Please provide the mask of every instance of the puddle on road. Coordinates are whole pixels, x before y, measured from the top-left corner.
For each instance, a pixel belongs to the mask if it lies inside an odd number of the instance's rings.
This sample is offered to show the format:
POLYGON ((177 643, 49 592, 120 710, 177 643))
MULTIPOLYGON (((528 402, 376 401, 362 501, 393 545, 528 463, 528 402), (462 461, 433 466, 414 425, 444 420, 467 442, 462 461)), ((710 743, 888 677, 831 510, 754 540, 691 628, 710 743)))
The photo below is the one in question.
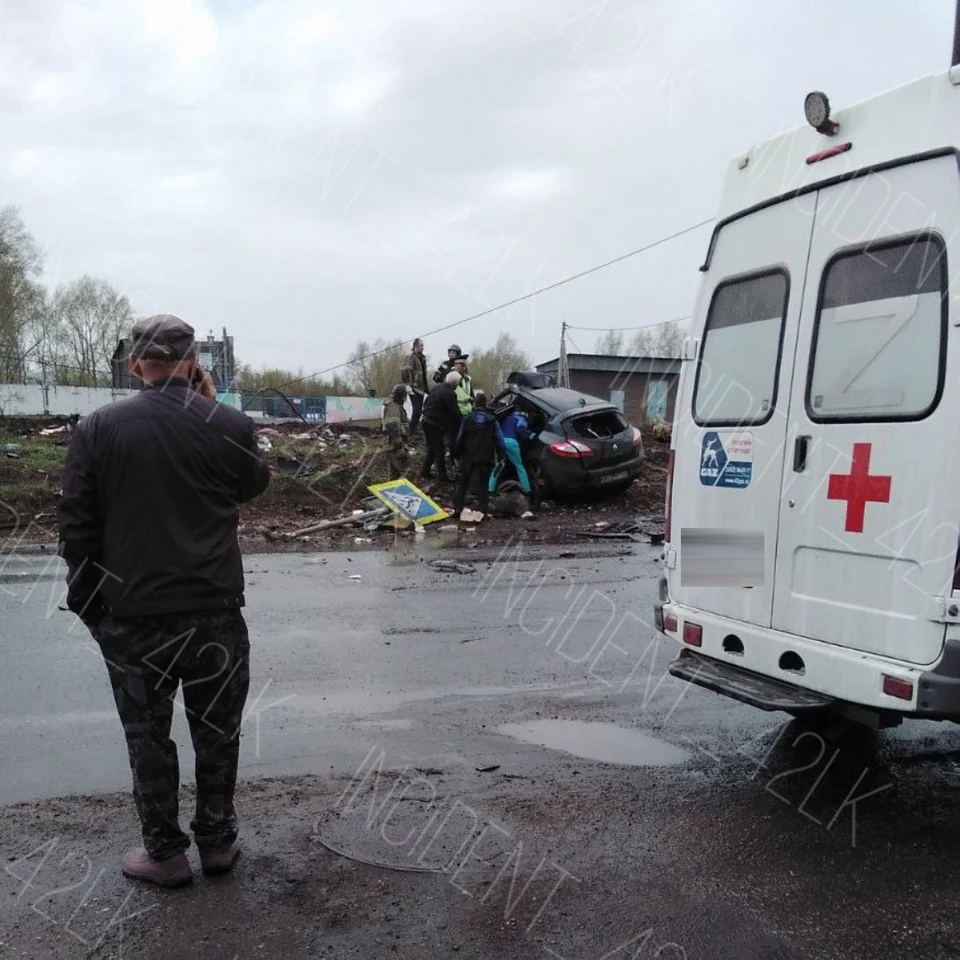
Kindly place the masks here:
POLYGON ((687 759, 687 751, 663 741, 634 730, 625 729, 609 723, 571 720, 541 720, 525 723, 508 724, 499 728, 499 733, 526 742, 565 752, 581 758, 607 763, 637 766, 663 766, 679 764, 687 759))

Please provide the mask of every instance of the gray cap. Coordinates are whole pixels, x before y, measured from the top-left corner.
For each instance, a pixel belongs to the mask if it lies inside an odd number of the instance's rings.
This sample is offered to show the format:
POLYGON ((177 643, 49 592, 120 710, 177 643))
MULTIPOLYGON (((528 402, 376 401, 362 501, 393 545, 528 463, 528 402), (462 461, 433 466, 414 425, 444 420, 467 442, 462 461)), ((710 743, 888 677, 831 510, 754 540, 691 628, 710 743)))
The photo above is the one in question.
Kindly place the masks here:
POLYGON ((136 322, 133 327, 132 336, 134 342, 131 351, 131 356, 137 359, 174 363, 195 356, 195 329, 175 315, 159 314, 136 322))

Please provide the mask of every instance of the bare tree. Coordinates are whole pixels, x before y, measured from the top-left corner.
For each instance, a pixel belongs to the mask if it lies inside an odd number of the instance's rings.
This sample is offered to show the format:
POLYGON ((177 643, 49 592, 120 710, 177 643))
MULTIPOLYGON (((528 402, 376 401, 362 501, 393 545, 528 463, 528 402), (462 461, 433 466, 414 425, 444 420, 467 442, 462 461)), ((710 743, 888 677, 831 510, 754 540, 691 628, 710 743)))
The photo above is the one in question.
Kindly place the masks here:
POLYGON ((120 338, 129 333, 134 319, 128 299, 113 288, 106 280, 85 277, 59 288, 54 295, 51 309, 56 328, 58 351, 57 361, 62 366, 57 378, 62 382, 95 387, 107 385, 111 382, 111 359, 120 338))
POLYGON ((251 393, 267 389, 277 389, 291 396, 306 396, 311 397, 351 395, 354 391, 353 387, 338 376, 331 381, 317 379, 304 374, 302 368, 297 372, 276 368, 263 368, 255 371, 250 364, 240 364, 235 380, 236 389, 246 393, 251 393))
POLYGON ((689 327, 687 321, 672 321, 667 323, 652 326, 648 329, 641 330, 635 335, 630 344, 630 351, 632 355, 641 356, 673 358, 681 356, 683 340, 688 336, 689 327))
POLYGON ((401 370, 409 347, 405 344, 391 343, 383 338, 379 338, 371 344, 365 341, 360 341, 348 358, 347 367, 349 378, 356 390, 364 395, 388 396, 393 386, 401 380, 401 370))
POLYGON ((623 354, 624 342, 624 338, 622 332, 612 330, 597 339, 595 349, 596 354, 603 355, 617 356, 623 354))
POLYGON ((0 381, 17 383, 26 381, 30 353, 34 345, 27 342, 31 330, 43 315, 45 298, 44 291, 38 280, 42 267, 42 257, 32 237, 26 228, 16 207, 0 208, 0 381))
POLYGON ((493 347, 486 350, 478 349, 471 352, 468 361, 468 369, 474 388, 484 390, 490 397, 504 386, 508 375, 514 371, 530 370, 531 366, 531 358, 520 349, 517 340, 508 333, 501 331, 493 347))

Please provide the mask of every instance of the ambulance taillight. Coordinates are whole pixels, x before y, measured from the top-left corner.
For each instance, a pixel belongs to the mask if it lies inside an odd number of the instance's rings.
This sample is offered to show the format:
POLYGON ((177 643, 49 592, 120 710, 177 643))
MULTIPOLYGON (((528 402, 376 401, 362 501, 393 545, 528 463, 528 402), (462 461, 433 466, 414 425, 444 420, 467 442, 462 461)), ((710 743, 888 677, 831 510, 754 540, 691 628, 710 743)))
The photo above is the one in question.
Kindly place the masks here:
POLYGON ((911 701, 913 697, 913 684, 908 681, 888 675, 884 675, 882 688, 884 693, 890 696, 907 701, 911 701))
POLYGON ((672 449, 669 454, 666 483, 665 506, 664 539, 667 543, 671 542, 671 511, 672 487, 674 471, 675 454, 672 449))
POLYGON ((690 622, 684 622, 682 638, 684 643, 698 647, 702 647, 702 627, 698 624, 690 622))

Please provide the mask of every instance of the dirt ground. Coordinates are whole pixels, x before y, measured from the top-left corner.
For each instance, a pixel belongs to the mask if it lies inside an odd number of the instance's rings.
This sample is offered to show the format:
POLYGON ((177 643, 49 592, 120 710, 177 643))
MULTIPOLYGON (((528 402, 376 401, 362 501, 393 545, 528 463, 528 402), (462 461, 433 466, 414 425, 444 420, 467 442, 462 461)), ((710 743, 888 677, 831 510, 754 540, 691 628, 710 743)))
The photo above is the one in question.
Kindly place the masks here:
MULTIPOLYGON (((357 524, 288 539, 283 536, 320 522, 383 505, 369 494, 368 485, 391 479, 379 432, 374 428, 351 424, 316 428, 303 423, 276 423, 257 428, 272 470, 272 484, 263 496, 241 508, 240 538, 245 550, 268 551, 379 549, 414 536, 413 529, 382 528, 370 531, 357 524)), ((0 419, 0 549, 15 542, 55 541, 55 511, 70 432, 65 417, 6 418, 0 419)), ((513 513, 487 516, 475 529, 477 546, 517 535, 520 526, 524 538, 536 543, 583 542, 585 534, 603 532, 602 525, 662 515, 669 443, 644 433, 646 460, 643 475, 625 491, 570 500, 545 501, 535 518, 523 520, 513 513)), ((421 488, 451 514, 454 488, 429 481, 421 488)), ((410 474, 416 476, 423 447, 413 444, 410 474)), ((456 521, 430 523, 425 532, 432 537, 456 521)))

